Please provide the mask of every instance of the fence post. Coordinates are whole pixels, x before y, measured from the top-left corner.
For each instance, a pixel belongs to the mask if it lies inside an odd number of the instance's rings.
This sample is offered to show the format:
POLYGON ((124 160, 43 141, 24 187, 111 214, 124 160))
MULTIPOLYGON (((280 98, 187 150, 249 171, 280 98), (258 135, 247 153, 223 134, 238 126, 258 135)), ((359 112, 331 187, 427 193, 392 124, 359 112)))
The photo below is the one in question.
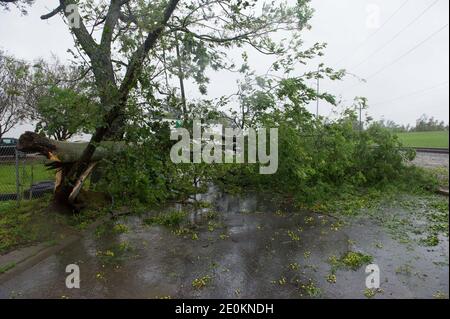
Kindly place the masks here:
POLYGON ((31 162, 30 172, 30 176, 31 182, 30 180, 30 185, 29 200, 32 200, 33 198, 33 191, 34 169, 34 162, 31 162))
POLYGON ((20 185, 19 162, 19 152, 16 148, 15 151, 15 165, 16 183, 16 195, 17 207, 21 206, 20 205, 20 185))

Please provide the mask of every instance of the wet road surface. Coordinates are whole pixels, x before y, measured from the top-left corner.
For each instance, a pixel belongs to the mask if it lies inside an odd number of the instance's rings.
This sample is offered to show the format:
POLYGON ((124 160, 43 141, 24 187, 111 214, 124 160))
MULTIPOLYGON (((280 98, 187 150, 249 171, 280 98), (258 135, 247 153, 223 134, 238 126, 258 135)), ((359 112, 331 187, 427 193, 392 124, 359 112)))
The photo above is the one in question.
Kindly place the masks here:
MULTIPOLYGON (((123 217, 100 228, 57 254, 46 259, 6 282, 0 285, 0 298, 318 298, 364 298, 366 275, 364 266, 356 270, 340 269, 336 271, 335 282, 328 280, 331 273, 330 257, 343 255, 350 250, 373 256, 373 262, 380 267, 381 290, 373 298, 433 298, 437 293, 448 298, 449 288, 448 238, 441 238, 439 245, 431 248, 401 243, 368 218, 359 218, 349 224, 344 225, 335 217, 292 210, 286 207, 279 208, 273 205, 269 197, 256 195, 234 196, 211 191, 199 199, 212 202, 212 208, 197 209, 191 212, 187 222, 183 227, 175 229, 162 226, 148 226, 143 221, 148 215, 123 217), (76 264, 80 266, 81 289, 68 289, 65 284, 67 274, 65 270, 68 264, 76 264), (211 211, 217 212, 213 217, 211 211)), ((181 205, 174 205, 166 210, 181 209, 181 205)))

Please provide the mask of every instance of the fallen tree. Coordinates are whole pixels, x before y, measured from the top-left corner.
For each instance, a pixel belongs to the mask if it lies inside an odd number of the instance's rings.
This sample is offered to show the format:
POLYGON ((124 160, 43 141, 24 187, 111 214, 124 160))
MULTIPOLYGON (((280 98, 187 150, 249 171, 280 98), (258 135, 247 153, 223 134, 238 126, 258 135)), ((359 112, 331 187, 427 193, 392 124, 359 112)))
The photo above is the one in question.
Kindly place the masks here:
MULTIPOLYGON (((218 71, 225 70, 244 73, 248 69, 246 47, 256 49, 259 53, 276 57, 275 70, 281 65, 292 65, 293 56, 302 63, 322 49, 323 45, 318 44, 302 53, 297 49, 301 46, 300 31, 310 28, 308 22, 314 12, 309 5, 310 0, 300 0, 291 5, 284 2, 278 6, 270 2, 256 6, 256 0, 247 1, 209 0, 188 0, 178 7, 179 0, 138 1, 112 0, 97 6, 86 0, 59 0, 56 8, 40 17, 44 20, 60 15, 69 27, 75 42, 75 50, 70 50, 77 66, 82 72, 82 78, 86 77, 99 106, 98 120, 89 143, 69 146, 41 140, 37 143, 31 143, 29 147, 60 163, 60 180, 55 193, 55 199, 66 206, 72 206, 76 189, 91 172, 96 163, 95 156, 101 156, 102 152, 96 149, 105 141, 123 141, 126 127, 136 115, 133 109, 139 107, 158 117, 161 111, 166 112, 167 107, 178 108, 182 105, 186 120, 186 98, 183 81, 190 77, 198 86, 201 93, 206 95, 209 80, 205 73, 208 68, 218 71), (227 57, 231 48, 242 50, 243 66, 238 66, 227 57), (274 42, 272 36, 281 30, 291 32, 291 39, 274 42), (177 102, 177 88, 167 80, 173 75, 180 79, 181 104, 177 102)), ((23 147, 26 141, 24 136, 23 147)))
MULTIPOLYGON (((89 60, 89 69, 94 74, 96 90, 101 104, 104 111, 102 124, 98 125, 89 143, 85 144, 75 162, 66 165, 62 165, 58 171, 54 197, 57 202, 64 205, 68 205, 76 208, 76 199, 84 181, 95 167, 94 156, 102 142, 112 137, 117 140, 122 139, 123 134, 122 129, 125 122, 125 112, 130 93, 136 86, 144 67, 144 63, 149 53, 155 46, 162 34, 179 1, 175 0, 164 1, 153 8, 159 12, 150 27, 146 28, 143 42, 136 44, 134 52, 128 55, 123 77, 119 82, 113 63, 112 55, 113 43, 118 37, 115 33, 115 29, 119 27, 120 18, 123 14, 122 10, 130 1, 112 0, 102 13, 103 29, 101 36, 100 43, 96 42, 78 11, 84 4, 74 0, 60 0, 58 7, 48 14, 41 16, 45 20, 62 13, 68 21, 77 20, 69 24, 79 47, 86 55, 89 60)), ((57 146, 44 141, 39 148, 51 156, 56 152, 57 146)), ((78 151, 74 153, 78 156, 78 151)))
MULTIPOLYGON (((88 144, 88 142, 68 142, 53 140, 32 132, 26 132, 20 136, 17 148, 19 151, 28 152, 33 152, 41 154, 51 161, 67 164, 71 164, 79 160, 88 144)), ((126 143, 122 142, 104 141, 98 144, 90 160, 92 162, 97 162, 104 158, 106 155, 122 151, 126 143)))
POLYGON ((104 141, 98 144, 91 158, 87 168, 72 187, 69 194, 64 194, 64 198, 58 198, 64 184, 67 172, 71 170, 73 166, 82 156, 85 149, 89 143, 85 142, 64 142, 53 140, 32 132, 26 132, 20 136, 17 149, 24 152, 33 152, 38 153, 46 157, 50 161, 45 165, 56 170, 55 195, 57 200, 68 200, 71 205, 75 207, 77 197, 82 189, 84 183, 91 173, 99 161, 109 155, 120 152, 124 149, 125 143, 121 142, 104 141))

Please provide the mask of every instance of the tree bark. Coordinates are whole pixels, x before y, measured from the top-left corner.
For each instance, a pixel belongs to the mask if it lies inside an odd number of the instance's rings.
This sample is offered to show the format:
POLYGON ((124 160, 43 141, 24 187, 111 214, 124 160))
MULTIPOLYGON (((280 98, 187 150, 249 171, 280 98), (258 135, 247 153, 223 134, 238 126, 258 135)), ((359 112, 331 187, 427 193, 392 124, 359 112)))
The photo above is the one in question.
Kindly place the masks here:
MULTIPOLYGON (((32 132, 26 132, 20 136, 17 146, 17 150, 25 152, 35 152, 44 156, 52 162, 58 162, 62 164, 72 164, 80 159, 84 150, 89 143, 85 142, 68 142, 53 140, 32 132)), ((97 162, 99 161, 108 155, 119 152, 124 149, 125 143, 123 142, 104 141, 97 146, 90 161, 91 162, 97 162)))
POLYGON ((32 132, 26 132, 20 136, 17 146, 18 150, 26 152, 36 152, 46 157, 49 161, 48 166, 56 169, 54 198, 57 203, 66 206, 68 205, 73 208, 77 208, 77 198, 84 183, 91 173, 98 161, 109 155, 122 151, 125 146, 125 142, 117 142, 105 141, 100 143, 95 149, 87 168, 77 180, 75 184, 68 183, 67 176, 74 166, 82 157, 85 149, 89 143, 83 142, 64 142, 50 139, 32 132))
MULTIPOLYGON (((82 49, 89 57, 100 99, 105 112, 102 125, 96 129, 89 143, 85 144, 84 150, 74 163, 65 167, 61 174, 60 188, 55 190, 55 198, 62 202, 71 205, 69 198, 75 187, 88 170, 93 170, 90 166, 97 151, 97 147, 106 139, 117 134, 116 130, 125 122, 124 115, 130 92, 136 85, 137 80, 142 71, 144 61, 151 49, 155 46, 177 5, 180 0, 169 0, 162 14, 161 18, 148 33, 144 41, 131 56, 125 75, 120 85, 117 83, 111 58, 111 45, 113 41, 113 33, 119 19, 121 6, 127 1, 111 0, 105 21, 100 43, 98 44, 87 30, 82 18, 80 18, 79 25, 71 29, 82 49)), ((70 14, 66 9, 68 5, 76 4, 76 0, 61 0, 57 12, 63 12, 70 20, 70 14)), ((44 19, 54 15, 40 17, 44 19)))

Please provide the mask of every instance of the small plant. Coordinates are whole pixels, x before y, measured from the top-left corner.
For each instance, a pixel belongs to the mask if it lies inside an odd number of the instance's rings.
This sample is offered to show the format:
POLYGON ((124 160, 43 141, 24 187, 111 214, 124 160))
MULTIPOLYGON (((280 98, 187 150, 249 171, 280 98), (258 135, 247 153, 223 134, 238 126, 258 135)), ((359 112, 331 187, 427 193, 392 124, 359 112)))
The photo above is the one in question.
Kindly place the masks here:
POLYGON ((294 271, 295 271, 299 270, 300 266, 298 263, 291 263, 290 265, 289 263, 289 268, 294 271))
POLYGON ((328 257, 328 261, 333 267, 337 267, 339 264, 339 258, 337 256, 333 255, 328 257))
POLYGON ((186 227, 180 227, 175 229, 171 232, 177 236, 186 237, 188 235, 192 235, 193 233, 194 232, 190 229, 186 227))
POLYGON ((144 223, 148 225, 160 225, 172 228, 177 227, 183 222, 186 216, 186 212, 180 211, 171 211, 171 212, 144 219, 144 223))
POLYGON ((326 276, 327 283, 328 282, 333 284, 336 283, 337 278, 335 274, 330 274, 326 276))
POLYGON ((364 291, 364 296, 369 299, 374 297, 377 293, 382 293, 382 291, 379 287, 378 289, 374 288, 366 288, 364 291))
POLYGON ((343 257, 339 258, 333 255, 328 258, 328 262, 332 265, 332 273, 334 274, 336 270, 340 268, 347 269, 357 270, 362 266, 366 264, 370 264, 374 257, 357 252, 348 251, 343 257))
POLYGON ((16 263, 12 262, 14 263, 9 263, 4 265, 0 265, 0 274, 2 274, 8 271, 16 266, 16 263))
POLYGON ((308 296, 313 297, 319 297, 321 294, 322 293, 320 288, 317 287, 311 279, 307 284, 303 284, 302 283, 301 288, 308 296))
POLYGON ((207 286, 210 282, 211 281, 211 277, 208 275, 205 276, 200 278, 193 279, 192 286, 196 289, 202 289, 207 286))
POLYGON ((278 284, 281 285, 285 285, 287 282, 286 278, 283 276, 282 278, 278 280, 278 284))
POLYGON ((364 292, 364 296, 367 298, 373 298, 376 294, 376 290, 371 288, 366 288, 364 292))
POLYGON ((117 247, 117 248, 120 252, 124 252, 132 250, 131 249, 131 247, 129 243, 130 242, 124 241, 120 243, 117 247))
POLYGON ((96 228, 94 233, 95 233, 96 238, 100 238, 104 236, 109 233, 111 228, 111 223, 109 222, 104 223, 106 224, 102 224, 97 227, 96 228))
POLYGON ((216 219, 218 217, 218 213, 216 211, 212 210, 211 210, 207 212, 205 216, 206 218, 211 220, 212 219, 216 219))
POLYGON ((210 208, 212 207, 212 203, 204 201, 198 201, 197 203, 196 201, 194 205, 199 208, 210 208))
POLYGON ((226 234, 221 234, 220 236, 219 234, 219 238, 222 240, 224 240, 230 237, 226 234))
POLYGON ((276 216, 282 217, 286 216, 286 213, 280 210, 277 210, 275 213, 276 216))
POLYGON ((300 237, 292 231, 290 230, 288 230, 287 233, 289 237, 290 237, 292 241, 299 241, 300 239, 300 237))
POLYGON ((129 252, 133 250, 129 243, 125 241, 114 245, 105 250, 97 250, 96 255, 104 265, 113 265, 118 266, 118 263, 122 261, 127 258, 129 252))
POLYGON ((438 299, 447 299, 447 296, 443 293, 439 291, 437 291, 437 292, 433 294, 433 298, 438 299))
POLYGON ((343 223, 341 222, 338 222, 331 224, 330 229, 333 231, 338 231, 343 227, 343 223))
POLYGON ((426 238, 421 240, 421 243, 426 246, 437 246, 439 244, 439 240, 437 236, 433 234, 426 237, 426 238))
POLYGON ((217 223, 212 221, 209 221, 207 227, 209 232, 213 232, 216 228, 220 227, 220 224, 217 223))
POLYGON ((373 258, 372 256, 367 255, 357 252, 350 252, 343 256, 341 260, 342 264, 349 268, 353 270, 357 270, 358 269, 362 266, 366 264, 368 264, 372 262, 373 258))
POLYGON ((129 231, 128 227, 124 224, 119 224, 121 223, 114 225, 113 229, 114 233, 127 233, 129 231))

